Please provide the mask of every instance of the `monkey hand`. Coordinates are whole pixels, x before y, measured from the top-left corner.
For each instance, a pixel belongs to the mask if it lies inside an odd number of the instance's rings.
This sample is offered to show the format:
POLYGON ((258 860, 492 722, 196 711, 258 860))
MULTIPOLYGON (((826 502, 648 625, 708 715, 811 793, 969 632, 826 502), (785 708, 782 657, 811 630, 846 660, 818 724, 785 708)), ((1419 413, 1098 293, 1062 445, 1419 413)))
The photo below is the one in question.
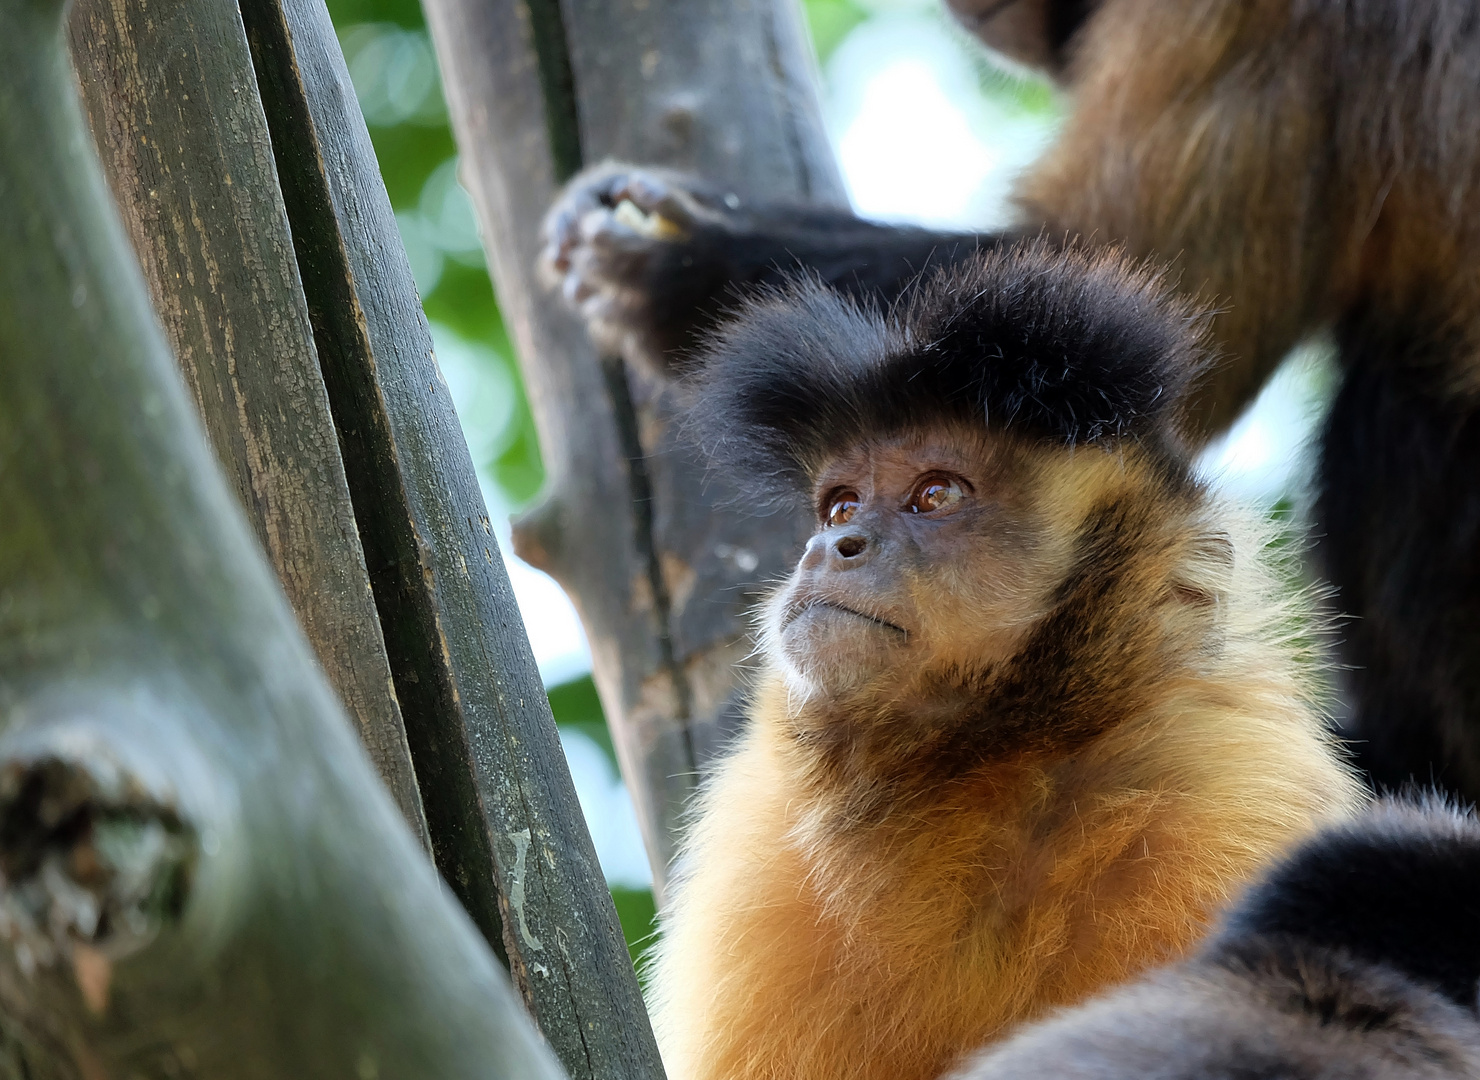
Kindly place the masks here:
POLYGON ((542 223, 539 270, 542 281, 561 295, 583 318, 598 347, 642 355, 665 367, 674 352, 690 344, 701 313, 731 279, 724 253, 734 247, 733 238, 742 230, 737 196, 706 186, 694 178, 673 171, 607 162, 583 171, 570 181, 542 223))

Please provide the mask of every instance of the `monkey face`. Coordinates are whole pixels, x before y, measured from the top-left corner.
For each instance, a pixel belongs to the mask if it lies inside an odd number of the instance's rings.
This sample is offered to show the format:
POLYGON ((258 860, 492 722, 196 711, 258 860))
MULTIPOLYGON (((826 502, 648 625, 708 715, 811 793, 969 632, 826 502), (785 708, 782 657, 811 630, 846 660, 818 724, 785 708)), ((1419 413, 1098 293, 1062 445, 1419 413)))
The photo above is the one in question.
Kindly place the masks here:
POLYGON ((963 430, 920 431, 850 447, 818 470, 815 491, 819 526, 791 577, 772 599, 765 615, 765 641, 794 694, 843 701, 855 695, 877 701, 880 693, 922 703, 929 701, 931 685, 1005 658, 1040 613, 1067 557, 1063 545, 1051 539, 1034 493, 1042 459, 1003 439, 963 430))

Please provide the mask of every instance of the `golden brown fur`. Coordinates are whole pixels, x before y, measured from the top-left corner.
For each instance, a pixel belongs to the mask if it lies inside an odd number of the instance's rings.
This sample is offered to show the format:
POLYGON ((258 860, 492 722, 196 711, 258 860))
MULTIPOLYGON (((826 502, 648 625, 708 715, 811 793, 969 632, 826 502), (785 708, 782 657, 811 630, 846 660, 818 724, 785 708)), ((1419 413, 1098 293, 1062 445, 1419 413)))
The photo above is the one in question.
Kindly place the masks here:
POLYGON ((1272 569, 1264 526, 1212 501, 1196 483, 1138 447, 1055 449, 958 431, 916 433, 843 452, 839 475, 877 477, 909 466, 958 470, 995 499, 992 510, 1011 542, 970 549, 963 563, 914 580, 904 606, 939 654, 828 697, 796 665, 777 627, 794 584, 779 589, 766 611, 766 667, 755 690, 751 727, 703 793, 653 968, 653 1017, 672 1080, 926 1080, 1016 1024, 1183 953, 1213 912, 1270 855, 1361 800, 1350 774, 1335 758, 1315 706, 1304 608, 1272 569), (910 707, 942 692, 970 722, 910 707), (1055 686, 1031 687, 1042 671, 1055 686))
POLYGON ((1430 798, 1418 803, 1385 800, 1361 816, 1320 832, 1263 872, 1259 881, 1234 903, 1192 957, 1023 1029, 984 1052, 950 1080, 1413 1080, 1471 1080, 1480 1074, 1480 1027, 1475 1010, 1480 974, 1480 827, 1474 817, 1430 798))
MULTIPOLYGON (((1224 308, 1214 327, 1227 360, 1205 387, 1200 402, 1204 434, 1226 429, 1294 343, 1353 312, 1406 327, 1411 336, 1453 333, 1463 342, 1451 355, 1453 385, 1480 391, 1480 132, 1473 115, 1480 98, 1480 39, 1474 6, 1459 0, 1098 0, 1066 49, 1074 105, 1063 133, 1017 189, 1026 221, 1051 233, 1116 241, 1135 253, 1175 261, 1185 287, 1224 308)), ((1000 46, 1021 51, 1008 18, 1000 46)), ((989 24, 975 24, 988 43, 995 39, 989 24)), ((1038 4, 991 5, 1005 17, 1011 9, 1038 4)))

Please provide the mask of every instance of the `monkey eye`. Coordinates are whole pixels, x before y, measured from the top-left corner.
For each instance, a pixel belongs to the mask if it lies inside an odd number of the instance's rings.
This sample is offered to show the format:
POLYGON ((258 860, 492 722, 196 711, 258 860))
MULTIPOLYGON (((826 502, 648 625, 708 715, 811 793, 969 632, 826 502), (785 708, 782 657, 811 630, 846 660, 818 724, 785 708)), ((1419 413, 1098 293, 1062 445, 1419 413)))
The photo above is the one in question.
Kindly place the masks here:
POLYGON ((823 516, 826 526, 834 526, 844 524, 850 520, 860 505, 857 493, 851 490, 845 489, 835 492, 829 496, 826 510, 823 516))
POLYGON ((936 473, 927 475, 918 481, 905 509, 911 513, 929 513, 949 508, 959 503, 966 493, 963 487, 963 482, 949 475, 936 473))

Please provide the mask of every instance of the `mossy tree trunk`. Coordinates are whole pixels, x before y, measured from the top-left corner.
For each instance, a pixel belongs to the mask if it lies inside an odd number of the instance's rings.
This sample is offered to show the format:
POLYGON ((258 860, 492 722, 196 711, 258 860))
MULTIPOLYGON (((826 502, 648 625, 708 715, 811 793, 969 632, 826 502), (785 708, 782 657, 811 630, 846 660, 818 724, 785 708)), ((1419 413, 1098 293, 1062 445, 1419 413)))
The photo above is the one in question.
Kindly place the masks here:
POLYGON ((563 181, 580 166, 609 158, 688 169, 726 184, 744 197, 846 202, 821 122, 811 50, 796 0, 423 0, 443 71, 467 181, 481 212, 501 307, 518 345, 549 479, 547 494, 514 529, 519 554, 552 574, 574 597, 592 645, 595 675, 661 890, 676 844, 683 808, 706 764, 733 734, 740 716, 740 667, 749 650, 747 618, 761 583, 784 575, 801 547, 801 523, 738 512, 677 436, 677 397, 671 383, 617 357, 599 357, 574 318, 532 281, 539 221, 563 181))
POLYGON ((212 457, 98 167, 67 67, 60 0, 0 0, 0 485, 0 1072, 12 1077, 464 1077, 554 1080, 561 1075, 480 934, 443 887, 359 744, 212 457))

